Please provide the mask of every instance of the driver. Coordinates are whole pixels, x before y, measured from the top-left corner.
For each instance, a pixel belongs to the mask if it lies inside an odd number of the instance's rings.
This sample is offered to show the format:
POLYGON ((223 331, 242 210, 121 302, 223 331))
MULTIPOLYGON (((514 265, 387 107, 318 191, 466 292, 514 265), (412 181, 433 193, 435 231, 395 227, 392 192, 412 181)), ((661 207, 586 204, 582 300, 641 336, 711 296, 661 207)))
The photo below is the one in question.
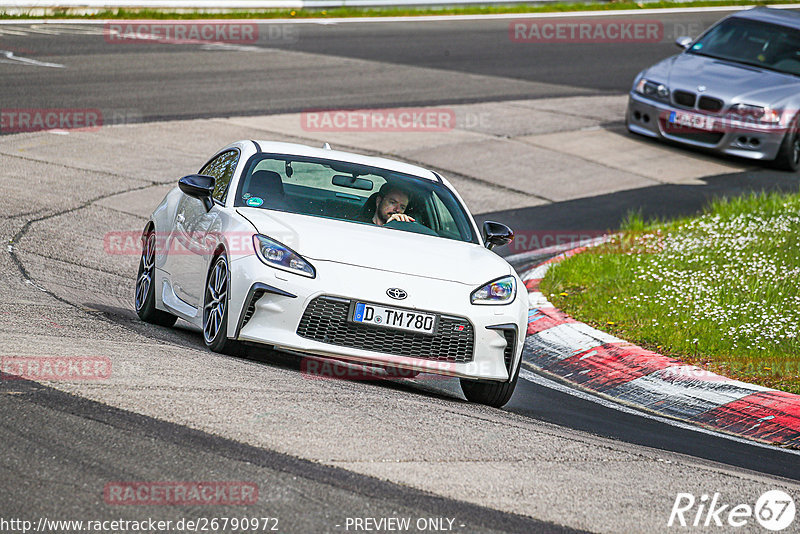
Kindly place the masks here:
POLYGON ((375 212, 371 220, 371 222, 381 227, 391 221, 410 222, 415 222, 415 219, 405 213, 410 201, 410 195, 405 191, 386 182, 381 188, 375 199, 376 207, 375 212))

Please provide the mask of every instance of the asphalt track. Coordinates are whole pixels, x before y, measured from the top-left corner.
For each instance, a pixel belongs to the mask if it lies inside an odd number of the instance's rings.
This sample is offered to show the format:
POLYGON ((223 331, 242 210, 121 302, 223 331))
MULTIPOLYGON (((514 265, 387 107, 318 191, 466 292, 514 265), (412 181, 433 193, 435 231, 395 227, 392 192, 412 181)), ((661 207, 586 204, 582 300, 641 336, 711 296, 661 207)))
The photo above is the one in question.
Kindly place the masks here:
POLYGON ((47 61, 67 65, 65 69, 37 68, 22 64, 4 66, 1 106, 5 108, 59 107, 132 110, 144 121, 289 112, 317 108, 428 105, 625 92, 638 69, 675 52, 674 38, 689 33, 697 34, 721 17, 718 12, 635 17, 659 22, 663 27, 660 42, 618 43, 519 43, 509 39, 509 20, 442 22, 375 22, 328 24, 261 25, 257 41, 199 48, 183 44, 125 43, 107 42, 101 26, 67 27, 63 25, 0 26, 0 48, 31 59, 47 56, 47 61), (238 48, 261 50, 259 54, 235 54, 238 48), (296 53, 288 58, 270 53, 272 49, 296 53))
MULTIPOLYGON (((400 485, 388 483, 341 469, 333 468, 123 411, 44 387, 32 382, 2 380, 0 384, 0 409, 5 415, 0 431, 3 442, 16 444, 4 451, 3 471, 14 471, 14 476, 6 476, 0 491, 0 518, 41 516, 51 520, 92 517, 88 512, 100 504, 91 491, 84 495, 85 488, 102 487, 110 480, 194 480, 211 479, 221 473, 238 480, 258 480, 260 499, 257 507, 248 507, 246 517, 275 518, 280 532, 322 532, 343 530, 347 517, 415 517, 458 518, 452 530, 471 532, 578 532, 554 524, 443 498, 400 485), (76 491, 55 504, 52 498, 73 485, 76 491)), ((209 513, 198 510, 179 509, 150 513, 159 520, 176 522, 185 517, 205 517, 209 513)), ((242 506, 214 506, 213 517, 242 516, 242 506)), ((138 510, 117 510, 113 517, 132 521, 143 519, 138 510)), ((51 529, 56 533, 71 529, 51 529)))
MULTIPOLYGON (((674 51, 671 37, 659 43, 637 45, 611 44, 598 56, 594 46, 581 44, 521 45, 507 41, 508 21, 454 23, 305 25, 276 35, 264 45, 263 60, 237 55, 234 47, 211 51, 180 45, 112 45, 85 28, 66 28, 53 34, 19 31, 19 35, 0 32, 0 49, 14 51, 16 55, 70 66, 64 70, 5 61, 0 99, 3 108, 67 107, 124 110, 124 115, 142 122, 283 112, 333 105, 344 107, 427 105, 624 92, 637 69, 674 51), (269 49, 297 52, 290 58, 270 59, 269 49), (449 72, 474 74, 468 83, 449 72)), ((267 487, 281 488, 282 496, 269 501, 271 511, 302 520, 287 531, 329 530, 334 525, 326 509, 336 501, 340 517, 392 514, 458 516, 467 531, 551 531, 553 524, 440 497, 342 470, 299 460, 74 397, 29 382, 2 383, 3 425, 3 441, 20 445, 7 450, 3 466, 10 482, 0 488, 2 516, 19 515, 32 510, 79 513, 98 504, 84 493, 57 506, 42 501, 43 490, 50 484, 84 487, 98 481, 118 478, 143 479, 156 474, 147 464, 159 464, 162 478, 197 477, 197 462, 205 462, 205 473, 248 471, 256 466, 267 487), (102 441, 105 458, 97 459, 102 441)), ((504 410, 563 428, 686 455, 768 475, 800 481, 800 461, 784 452, 699 433, 609 408, 554 389, 522 380, 514 397, 504 410)), ((587 210, 567 209, 567 204, 492 214, 529 221, 535 212, 551 222, 556 211, 564 228, 587 226, 564 212, 586 216, 587 210)), ((596 208, 614 206, 607 220, 618 221, 631 206, 642 205, 642 196, 625 192, 612 201, 592 199, 578 201, 596 208)), ((719 14, 699 15, 664 15, 659 18, 670 31, 709 25, 719 14)), ((652 206, 667 215, 701 206, 705 198, 694 197, 663 204, 652 194, 652 206)), ((745 191, 757 188, 751 177, 737 175, 717 180, 721 190, 745 191)), ((154 334, 194 347, 201 345, 195 331, 154 334)), ((107 310, 104 315, 109 322, 130 329, 130 312, 107 310)), ((427 389, 401 383, 386 387, 410 394, 426 394, 427 389)), ((269 355, 270 364, 296 370, 296 360, 269 355)), ((19 263, 3 275, 10 278, 20 276, 19 263)), ((774 183, 775 188, 790 188, 792 184, 774 183)))

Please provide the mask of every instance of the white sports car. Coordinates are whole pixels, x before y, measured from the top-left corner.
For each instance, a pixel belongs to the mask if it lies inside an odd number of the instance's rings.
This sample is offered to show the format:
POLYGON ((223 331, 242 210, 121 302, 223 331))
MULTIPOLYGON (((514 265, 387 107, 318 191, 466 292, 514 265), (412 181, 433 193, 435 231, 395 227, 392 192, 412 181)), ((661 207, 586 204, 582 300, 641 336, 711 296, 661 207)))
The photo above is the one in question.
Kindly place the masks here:
POLYGON ((453 187, 435 172, 397 161, 287 143, 240 141, 221 149, 197 174, 184 177, 156 208, 142 233, 143 249, 136 284, 135 309, 142 320, 171 327, 178 317, 202 328, 206 345, 213 351, 230 353, 246 342, 267 344, 279 349, 361 362, 378 367, 459 377, 468 400, 501 407, 509 400, 516 385, 527 322, 528 305, 526 288, 511 266, 489 248, 510 242, 514 233, 501 223, 485 222, 482 234, 453 187))

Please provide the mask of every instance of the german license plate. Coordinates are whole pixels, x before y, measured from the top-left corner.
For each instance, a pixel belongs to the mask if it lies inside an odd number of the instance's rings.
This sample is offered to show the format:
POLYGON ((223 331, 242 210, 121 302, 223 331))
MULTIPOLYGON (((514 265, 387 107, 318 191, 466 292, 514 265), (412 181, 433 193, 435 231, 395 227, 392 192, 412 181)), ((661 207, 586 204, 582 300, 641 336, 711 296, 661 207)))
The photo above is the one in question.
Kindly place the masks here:
POLYGON ((669 115, 668 120, 671 126, 692 128, 709 131, 713 131, 715 126, 715 118, 704 115, 674 111, 671 111, 669 115))
POLYGON ((360 302, 356 302, 353 313, 352 322, 366 324, 427 334, 433 334, 437 317, 433 314, 423 313, 360 302))

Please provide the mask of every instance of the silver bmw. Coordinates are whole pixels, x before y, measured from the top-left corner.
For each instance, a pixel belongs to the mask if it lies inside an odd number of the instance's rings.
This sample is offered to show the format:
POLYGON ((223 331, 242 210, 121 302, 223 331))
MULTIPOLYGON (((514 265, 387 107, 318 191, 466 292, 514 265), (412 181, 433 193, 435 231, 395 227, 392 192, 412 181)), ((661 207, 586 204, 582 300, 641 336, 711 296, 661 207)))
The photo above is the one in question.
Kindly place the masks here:
POLYGON ((776 167, 796 172, 800 166, 800 137, 797 132, 800 114, 800 12, 759 7, 731 15, 718 22, 696 39, 681 37, 676 42, 684 51, 647 68, 636 76, 629 97, 626 119, 627 128, 634 133, 707 149, 735 156, 772 162, 776 167))

